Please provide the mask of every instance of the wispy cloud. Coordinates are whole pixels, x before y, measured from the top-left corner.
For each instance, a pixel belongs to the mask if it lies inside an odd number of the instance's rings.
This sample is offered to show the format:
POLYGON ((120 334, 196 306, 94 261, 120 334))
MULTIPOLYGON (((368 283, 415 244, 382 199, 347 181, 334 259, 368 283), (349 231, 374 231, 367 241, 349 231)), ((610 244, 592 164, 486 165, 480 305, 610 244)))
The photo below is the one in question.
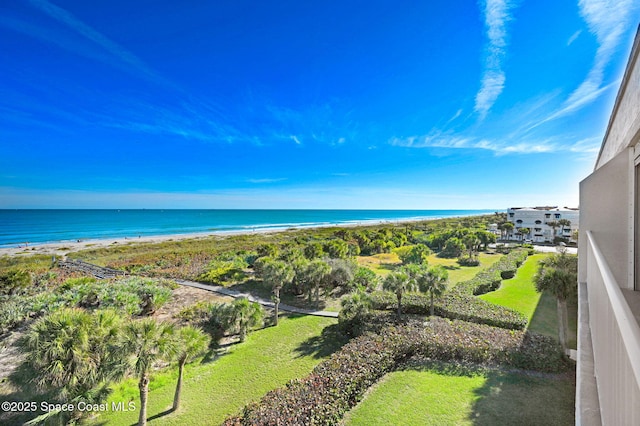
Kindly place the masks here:
POLYGON ((393 138, 389 141, 390 145, 411 148, 429 148, 477 150, 483 150, 490 151, 497 155, 520 154, 536 154, 560 152, 591 153, 598 149, 597 142, 593 139, 586 139, 573 144, 561 143, 552 139, 547 139, 526 141, 500 142, 484 138, 477 138, 436 132, 430 135, 401 138, 393 138))
POLYGON ((482 118, 484 118, 502 92, 504 88, 506 77, 502 67, 502 62, 506 53, 507 39, 507 32, 506 27, 507 23, 510 19, 510 12, 511 2, 508 0, 485 0, 482 4, 488 40, 488 45, 486 48, 484 72, 481 81, 481 86, 475 98, 475 111, 479 113, 482 118))
POLYGON ((585 79, 569 96, 562 105, 559 110, 549 116, 545 121, 552 120, 569 114, 592 102, 608 89, 618 84, 617 82, 604 84, 604 71, 617 47, 619 46, 621 37, 630 23, 632 12, 638 8, 638 2, 631 0, 579 0, 579 6, 581 15, 587 24, 589 30, 596 38, 598 44, 593 65, 585 79))
POLYGON ((113 41, 90 26, 75 17, 68 11, 45 0, 30 0, 29 2, 36 8, 47 15, 51 18, 69 28, 84 38, 92 42, 107 52, 114 58, 127 65, 129 69, 140 75, 152 81, 166 85, 171 85, 168 81, 155 72, 135 55, 113 41))
POLYGON ((257 179, 253 178, 251 179, 247 179, 247 182, 255 184, 261 184, 274 183, 281 182, 287 180, 287 178, 263 178, 257 179))
POLYGON ((290 137, 297 145, 301 145, 302 144, 299 138, 295 135, 291 135, 290 137))
POLYGON ((578 30, 573 34, 571 36, 567 42, 567 46, 569 46, 579 37, 582 32, 582 30, 578 30))

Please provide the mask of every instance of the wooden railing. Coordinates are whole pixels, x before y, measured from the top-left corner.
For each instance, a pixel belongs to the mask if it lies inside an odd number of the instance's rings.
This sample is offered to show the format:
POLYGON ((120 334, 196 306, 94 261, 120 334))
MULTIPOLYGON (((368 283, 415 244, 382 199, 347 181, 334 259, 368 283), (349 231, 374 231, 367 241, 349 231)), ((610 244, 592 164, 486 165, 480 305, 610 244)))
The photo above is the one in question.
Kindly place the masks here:
POLYGON ((640 327, 594 238, 591 232, 587 230, 587 278, 589 310, 589 323, 593 343, 594 367, 598 390, 601 416, 603 425, 640 425, 640 327))

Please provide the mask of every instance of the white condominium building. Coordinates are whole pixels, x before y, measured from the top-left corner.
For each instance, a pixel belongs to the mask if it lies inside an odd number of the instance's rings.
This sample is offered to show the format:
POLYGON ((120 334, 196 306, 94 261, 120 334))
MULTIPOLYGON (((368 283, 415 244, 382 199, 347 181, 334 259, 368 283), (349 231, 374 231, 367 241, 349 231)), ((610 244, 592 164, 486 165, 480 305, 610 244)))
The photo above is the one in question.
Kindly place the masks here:
POLYGON ((546 242, 553 243, 555 237, 561 237, 573 242, 575 242, 573 236, 579 227, 579 210, 574 208, 542 207, 512 207, 507 210, 508 221, 514 224, 514 228, 506 234, 508 239, 527 240, 534 242, 546 242), (520 232, 522 230, 529 231, 527 232, 520 232))

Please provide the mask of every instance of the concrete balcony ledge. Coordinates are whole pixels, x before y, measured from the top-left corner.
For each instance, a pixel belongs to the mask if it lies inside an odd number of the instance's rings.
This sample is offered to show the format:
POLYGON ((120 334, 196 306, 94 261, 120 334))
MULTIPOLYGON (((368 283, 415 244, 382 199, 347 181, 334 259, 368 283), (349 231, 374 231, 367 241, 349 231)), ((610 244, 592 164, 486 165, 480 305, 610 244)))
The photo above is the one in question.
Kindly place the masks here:
POLYGON ((578 353, 576 373, 576 409, 575 420, 577 426, 600 426, 602 422, 601 418, 598 391, 594 367, 593 349, 590 329, 589 324, 589 312, 587 287, 587 283, 579 283, 578 288, 578 296, 579 300, 578 309, 578 353))

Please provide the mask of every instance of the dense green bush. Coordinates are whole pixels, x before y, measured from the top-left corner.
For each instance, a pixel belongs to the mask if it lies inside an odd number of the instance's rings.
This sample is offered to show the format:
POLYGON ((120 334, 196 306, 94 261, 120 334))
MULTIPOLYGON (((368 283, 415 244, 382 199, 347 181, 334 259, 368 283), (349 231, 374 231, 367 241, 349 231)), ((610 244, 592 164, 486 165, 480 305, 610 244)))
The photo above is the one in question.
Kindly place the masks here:
POLYGON ((227 282, 235 282, 243 280, 246 276, 244 271, 248 266, 248 264, 244 257, 239 256, 228 260, 217 259, 210 262, 205 272, 198 277, 199 281, 207 282, 217 284, 223 284, 227 282))
POLYGON ((0 294, 11 295, 25 291, 31 284, 32 280, 31 276, 27 270, 16 268, 7 270, 0 274, 0 294))
POLYGON ((478 273, 475 277, 470 280, 458 283, 450 292, 471 295, 480 295, 497 289, 500 285, 502 279, 507 279, 513 277, 528 255, 528 250, 518 249, 510 252, 501 258, 495 263, 488 268, 478 273))
MULTIPOLYGON (((527 323, 526 318, 517 311, 490 303, 472 296, 458 293, 448 293, 435 300, 434 307, 435 314, 444 318, 457 319, 475 323, 516 330, 524 329, 527 323)), ((430 299, 427 295, 417 294, 405 294, 403 298, 403 312, 408 314, 429 315, 430 309, 430 299)), ((392 293, 384 292, 374 292, 371 297, 373 309, 391 311, 397 307, 397 299, 392 293)))
POLYGON ((347 411, 358 403, 367 389, 388 372, 392 371, 411 356, 418 355, 441 360, 454 360, 477 363, 496 364, 546 372, 557 372, 566 371, 569 365, 556 342, 551 338, 470 323, 433 318, 424 327, 417 323, 412 323, 402 326, 387 326, 378 333, 368 333, 354 339, 315 368, 311 374, 305 378, 291 381, 287 386, 270 392, 258 402, 246 406, 241 417, 227 419, 224 425, 297 425, 302 424, 325 425, 337 425, 347 411))

